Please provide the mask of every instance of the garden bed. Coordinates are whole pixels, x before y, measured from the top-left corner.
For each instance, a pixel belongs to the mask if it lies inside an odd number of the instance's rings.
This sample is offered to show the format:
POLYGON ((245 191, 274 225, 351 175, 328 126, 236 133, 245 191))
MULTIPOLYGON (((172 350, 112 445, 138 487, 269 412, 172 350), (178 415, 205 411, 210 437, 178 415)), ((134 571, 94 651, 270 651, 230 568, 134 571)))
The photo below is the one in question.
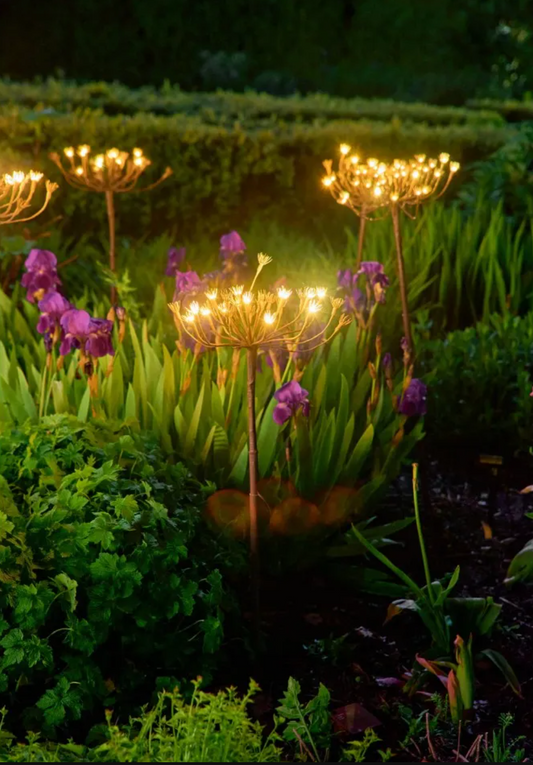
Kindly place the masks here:
MULTIPOLYGON (((427 645, 427 637, 415 615, 403 615, 384 625, 389 599, 362 594, 347 586, 327 580, 316 574, 267 582, 263 591, 263 618, 265 653, 257 670, 241 664, 243 686, 251 671, 264 689, 256 704, 255 713, 267 725, 290 675, 299 678, 308 697, 314 695, 320 682, 329 687, 333 711, 358 703, 382 723, 376 730, 382 741, 381 747, 398 753, 399 745, 406 737, 408 725, 402 705, 413 705, 416 714, 435 710, 435 704, 420 694, 410 703, 397 681, 411 669, 416 652, 427 645)), ((533 501, 516 491, 527 480, 522 464, 494 481, 490 492, 487 466, 466 473, 456 462, 454 471, 442 462, 431 462, 427 480, 431 508, 423 507, 423 522, 432 573, 439 577, 461 565, 461 575, 457 595, 481 597, 490 596, 503 605, 501 620, 490 644, 508 658, 521 682, 523 698, 518 698, 489 664, 479 667, 475 719, 463 729, 463 755, 476 736, 496 727, 501 713, 511 712, 515 717, 513 734, 524 735, 529 742, 533 736, 531 642, 533 635, 533 592, 523 587, 507 588, 503 582, 509 562, 532 534, 533 526, 525 514, 533 508, 533 501), (485 538, 490 526, 492 539, 485 538)), ((421 582, 423 575, 414 528, 402 535, 406 545, 394 551, 393 560, 421 582)), ((391 514, 400 506, 407 512, 411 501, 408 473, 399 478, 386 503, 391 514)), ((424 723, 397 757, 417 760, 428 755, 424 723)), ((457 742, 438 730, 431 741, 446 761, 457 742)), ((425 690, 429 693, 442 691, 436 678, 425 690)), ((357 717, 352 724, 352 733, 359 732, 357 717)), ((232 682, 236 681, 234 664, 232 682)), ((360 727, 366 727, 364 716, 360 727)))

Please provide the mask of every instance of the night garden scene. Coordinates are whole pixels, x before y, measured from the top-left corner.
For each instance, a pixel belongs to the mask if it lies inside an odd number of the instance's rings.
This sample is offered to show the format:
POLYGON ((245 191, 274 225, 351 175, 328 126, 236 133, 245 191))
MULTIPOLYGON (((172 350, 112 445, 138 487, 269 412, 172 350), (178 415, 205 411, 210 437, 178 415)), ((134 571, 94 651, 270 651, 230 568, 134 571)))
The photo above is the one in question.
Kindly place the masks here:
POLYGON ((0 762, 325 763, 491 763, 533 762, 533 0, 121 0, 0 0, 0 762))

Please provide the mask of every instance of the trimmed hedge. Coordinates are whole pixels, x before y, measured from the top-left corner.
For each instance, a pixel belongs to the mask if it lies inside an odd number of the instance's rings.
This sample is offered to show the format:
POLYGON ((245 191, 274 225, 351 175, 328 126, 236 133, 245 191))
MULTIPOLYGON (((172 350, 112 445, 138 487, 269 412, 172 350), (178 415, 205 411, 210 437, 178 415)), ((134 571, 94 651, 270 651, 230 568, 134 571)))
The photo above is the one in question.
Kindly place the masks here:
POLYGON ((471 100, 467 102, 467 106, 474 110, 478 109, 482 113, 487 113, 488 109, 492 115, 495 112, 502 116, 508 122, 520 122, 533 120, 533 101, 520 101, 514 100, 500 101, 489 99, 483 99, 479 100, 471 100))
POLYGON ((166 85, 161 89, 150 87, 131 89, 119 83, 93 82, 81 85, 68 81, 48 79, 44 82, 22 83, 0 80, 0 105, 15 105, 38 109, 49 108, 62 112, 83 108, 100 109, 110 115, 146 112, 167 116, 178 114, 197 116, 209 124, 231 124, 236 120, 244 124, 268 121, 320 121, 354 119, 366 119, 384 121, 395 119, 426 123, 430 125, 503 125, 505 120, 495 111, 415 103, 407 103, 388 100, 355 98, 351 99, 335 98, 321 93, 305 96, 278 97, 256 92, 239 93, 219 91, 215 93, 195 93, 185 92, 174 86, 166 85))
MULTIPOLYGON (((17 108, 4 108, 0 114, 0 171, 12 170, 17 163, 42 169, 53 179, 62 180, 47 156, 51 150, 61 151, 66 145, 86 143, 99 150, 113 146, 126 149, 139 145, 154 162, 146 178, 154 178, 169 164, 175 174, 157 189, 147 194, 122 195, 118 202, 121 229, 129 234, 158 233, 170 226, 189 233, 198 229, 219 230, 242 223, 259 211, 278 216, 286 215, 294 224, 299 219, 307 225, 314 216, 325 214, 330 220, 336 207, 325 195, 320 183, 323 159, 335 156, 339 142, 346 141, 366 154, 391 159, 396 156, 408 156, 418 151, 434 154, 446 150, 464 165, 485 158, 508 141, 516 132, 508 127, 451 125, 430 127, 416 123, 356 121, 333 121, 323 124, 287 124, 283 126, 246 128, 236 123, 233 127, 208 125, 198 117, 178 115, 165 117, 143 114, 109 117, 94 109, 66 114, 29 113, 17 108)), ((98 195, 76 191, 63 184, 39 225, 59 215, 65 216, 72 232, 103 230, 103 204, 98 195)), ((346 224, 346 215, 338 217, 346 224)))

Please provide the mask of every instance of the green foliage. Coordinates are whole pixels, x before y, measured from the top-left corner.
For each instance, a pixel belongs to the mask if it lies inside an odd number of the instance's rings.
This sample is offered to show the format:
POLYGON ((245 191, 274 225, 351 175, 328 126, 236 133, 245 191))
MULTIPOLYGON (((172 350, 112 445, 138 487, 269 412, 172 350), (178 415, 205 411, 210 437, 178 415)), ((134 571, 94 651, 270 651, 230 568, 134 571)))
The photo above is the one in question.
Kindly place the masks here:
POLYGON ((260 725, 250 719, 247 709, 258 688, 253 682, 246 694, 241 698, 233 688, 213 694, 203 693, 195 682, 192 698, 186 700, 177 689, 160 693, 154 706, 144 708, 140 715, 121 725, 112 723, 113 713, 107 712, 107 727, 99 726, 99 734, 105 738, 105 742, 91 747, 72 744, 54 744, 40 740, 34 733, 29 733, 25 743, 15 743, 12 735, 2 729, 7 710, 2 710, 2 728, 0 735, 0 762, 251 762, 279 762, 281 753, 276 744, 278 737, 274 732, 266 738, 260 725))
MULTIPOLYGON (((423 433, 421 421, 400 437, 405 418, 396 413, 378 358, 374 382, 368 367, 373 341, 372 335, 357 332, 355 322, 345 334, 337 336, 331 345, 316 352, 303 370, 302 385, 309 391, 312 404, 310 417, 293 429, 288 425, 282 432, 272 419, 275 385, 272 373, 262 356, 256 388, 260 478, 269 479, 272 475, 291 481, 297 496, 321 505, 322 500, 333 503, 325 493, 338 484, 349 487, 364 481, 366 490, 355 500, 355 509, 366 508, 379 497, 423 433)), ((191 352, 181 352, 175 345, 176 330, 168 318, 164 295, 158 289, 150 323, 143 321, 139 336, 132 321, 125 342, 119 346, 116 358, 102 358, 99 367, 99 399, 93 402, 99 416, 123 420, 156 434, 165 452, 174 452, 186 459, 198 476, 213 482, 220 488, 231 486, 243 490, 247 485, 247 443, 246 372, 244 355, 234 355, 230 349, 221 349, 216 353, 204 353, 196 361, 191 352)), ((23 423, 26 419, 38 420, 36 401, 46 395, 46 411, 77 414, 84 421, 90 416, 87 383, 78 373, 77 358, 68 357, 63 368, 53 373, 47 384, 52 394, 43 394, 44 349, 29 327, 37 320, 34 308, 23 303, 30 325, 14 301, 0 294, 0 317, 5 316, 5 334, 0 323, 0 359, 7 359, 0 369, 0 420, 23 423), (22 341, 6 350, 4 343, 12 342, 11 327, 17 328, 22 341)), ((285 379, 291 379, 297 368, 292 361, 285 370, 285 379)), ((271 508, 291 497, 271 496, 271 508)), ((400 392, 401 383, 398 379, 395 394, 400 392)))
POLYGON ((223 637, 223 610, 228 604, 219 567, 225 560, 202 520, 203 490, 180 464, 172 466, 164 462, 158 448, 149 440, 134 435, 126 425, 113 426, 96 420, 88 424, 65 416, 53 416, 36 425, 28 424, 0 432, 0 582, 1 641, 0 680, 3 692, 11 694, 10 707, 17 716, 23 713, 26 726, 50 730, 104 704, 126 711, 134 707, 139 689, 150 693, 158 675, 189 678, 199 673, 208 676, 223 637), (14 695, 15 688, 25 686, 24 696, 14 695))
MULTIPOLYGON (((114 145, 128 150, 140 145, 154 164, 145 177, 154 178, 168 165, 175 173, 156 189, 146 194, 123 194, 117 202, 119 230, 135 236, 159 233, 171 227, 182 232, 217 231, 232 225, 242 225, 260 211, 272 217, 306 225, 315 217, 333 219, 335 205, 327 199, 320 183, 321 161, 334 155, 341 140, 360 147, 366 155, 378 155, 384 159, 411 155, 419 150, 434 154, 445 149, 464 164, 487 157, 511 138, 514 129, 492 125, 455 124, 430 126, 420 122, 402 122, 395 118, 385 121, 337 119, 326 122, 244 123, 208 124, 201 117, 178 114, 168 117, 145 113, 128 116, 107 116, 98 111, 82 110, 66 114, 44 111, 29 113, 18 107, 4 107, 0 112, 0 149, 8 148, 12 155, 10 166, 16 161, 24 167, 35 165, 54 178, 58 178, 58 171, 47 157, 50 151, 61 152, 66 145, 88 143, 96 150, 114 145)), ((67 188, 55 196, 39 225, 61 213, 68 236, 83 230, 105 233, 104 202, 100 195, 67 188)), ((337 211, 337 219, 342 220, 342 209, 337 211)))
POLYGON ((319 692, 307 704, 303 704, 300 700, 301 687, 298 681, 291 677, 288 682, 288 687, 276 710, 279 717, 278 723, 283 727, 282 733, 284 740, 300 748, 300 755, 313 753, 311 758, 315 761, 323 761, 318 751, 329 750, 332 732, 332 726, 329 709, 330 695, 326 687, 320 683, 319 692))
MULTIPOLYGON (((447 688, 453 722, 459 722, 463 713, 469 713, 473 706, 475 685, 472 645, 474 639, 478 640, 490 634, 500 614, 501 606, 494 603, 492 598, 450 598, 451 593, 459 581, 460 570, 458 565, 447 583, 432 580, 422 530, 418 501, 417 466, 413 464, 413 495, 419 542, 426 580, 426 586, 421 588, 401 569, 397 566, 354 526, 352 530, 359 542, 403 583, 414 596, 410 599, 395 600, 389 607, 387 620, 405 611, 416 612, 431 636, 432 644, 430 650, 425 652, 425 657, 416 656, 417 662, 429 672, 436 675, 447 688), (451 670, 447 676, 443 674, 443 667, 451 670), (466 644, 461 635, 469 636, 466 644), (455 662, 449 658, 455 653, 455 662)), ((520 685, 513 670, 507 661, 499 652, 486 648, 479 653, 491 661, 504 677, 516 694, 520 694, 520 685)), ((415 672, 407 687, 412 692, 417 689, 421 680, 415 672)))
POLYGON ((484 125, 503 125, 505 120, 500 116, 500 105, 496 104, 496 111, 480 109, 476 102, 474 109, 397 101, 388 99, 338 98, 321 93, 283 97, 250 91, 239 93, 218 90, 214 93, 186 92, 175 86, 165 86, 160 89, 147 86, 135 89, 116 83, 101 82, 77 83, 72 81, 47 78, 47 80, 21 83, 4 79, 0 81, 0 104, 24 107, 38 112, 45 108, 61 113, 82 109, 98 109, 109 115, 123 114, 130 115, 142 112, 163 115, 183 114, 198 117, 207 124, 232 125, 237 119, 241 125, 256 126, 271 122, 312 122, 334 120, 367 119, 379 121, 423 122, 429 125, 467 124, 484 125))
POLYGON ((533 102, 531 99, 525 100, 518 100, 514 99, 500 100, 487 98, 485 99, 469 99, 466 103, 467 108, 474 110, 478 109, 484 111, 496 112, 502 116, 507 121, 512 123, 519 122, 529 122, 533 120, 533 102))
POLYGON ((513 585, 520 582, 529 583, 533 580, 533 540, 529 540, 526 544, 512 559, 507 572, 505 583, 509 585, 513 585))
POLYGON ((196 687, 190 701, 186 702, 177 691, 161 694, 155 707, 146 711, 124 728, 109 724, 108 741, 95 749, 93 756, 98 762, 279 762, 280 752, 275 743, 278 737, 274 734, 264 740, 261 725, 249 719, 247 708, 258 687, 252 683, 247 694, 240 698, 234 688, 214 694, 203 693, 196 687))
POLYGON ((518 448, 527 448, 530 442, 530 433, 533 422, 533 403, 530 397, 533 367, 533 316, 529 314, 523 318, 492 315, 488 321, 462 331, 451 332, 445 339, 423 342, 421 349, 421 361, 429 375, 429 396, 427 425, 432 436, 445 445, 459 444, 462 448, 503 455, 511 454, 518 448))
POLYGON ((520 736, 510 741, 507 738, 507 732, 514 722, 514 716, 510 713, 502 713, 499 718, 499 727, 493 731, 491 738, 487 733, 484 738, 483 759, 484 762, 504 763, 505 762, 523 762, 525 755, 525 749, 518 746, 525 737, 520 736))
MULTIPOLYGON (((343 748, 343 756, 347 762, 365 762, 368 751, 373 744, 377 743, 381 740, 373 729, 369 728, 364 733, 363 739, 350 741, 347 747, 343 748)), ((380 752, 383 761, 389 761, 388 753, 380 752)))

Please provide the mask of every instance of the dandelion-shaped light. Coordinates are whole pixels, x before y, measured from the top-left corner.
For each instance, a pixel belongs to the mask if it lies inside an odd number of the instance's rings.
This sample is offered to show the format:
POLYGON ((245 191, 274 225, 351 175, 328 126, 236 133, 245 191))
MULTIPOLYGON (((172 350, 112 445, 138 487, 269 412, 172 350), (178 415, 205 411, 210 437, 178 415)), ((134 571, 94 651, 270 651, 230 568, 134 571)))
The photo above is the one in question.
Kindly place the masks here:
POLYGON ((57 184, 45 179, 42 173, 33 171, 26 173, 22 171, 17 171, 0 176, 0 226, 16 222, 26 222, 32 220, 42 213, 47 206, 53 193, 58 188, 57 184), (30 211, 34 196, 44 185, 44 200, 39 208, 35 212, 30 211))
MULTIPOLYGON (((152 163, 139 148, 134 148, 131 153, 114 148, 107 150, 104 154, 91 155, 91 146, 82 145, 76 148, 67 146, 63 152, 67 162, 66 167, 57 153, 53 153, 49 156, 59 168, 67 181, 74 187, 82 190, 105 194, 109 228, 110 250, 110 270, 116 273, 116 245, 115 222, 114 195, 136 191, 146 191, 154 188, 173 173, 168 166, 162 176, 154 183, 140 189, 136 188, 139 178, 152 163)), ((115 303, 115 291, 113 287, 112 292, 112 303, 115 303)))
POLYGON ((308 288, 295 292, 284 287, 275 292, 254 289, 257 278, 263 268, 271 262, 271 257, 259 254, 258 267, 253 281, 248 291, 241 285, 219 291, 214 289, 206 293, 204 299, 194 301, 184 307, 179 301, 170 304, 178 330, 186 333, 198 344, 208 348, 230 347, 237 351, 245 350, 247 357, 247 394, 248 416, 250 537, 253 579, 257 593, 258 571, 257 480, 258 464, 255 401, 255 390, 258 350, 275 351, 285 348, 292 352, 298 347, 313 350, 326 343, 344 326, 350 323, 351 317, 340 311, 344 301, 339 298, 326 300, 326 290, 319 288, 308 288), (317 318, 324 320, 318 324, 317 318))
POLYGON ((427 158, 425 154, 418 154, 408 161, 397 159, 388 164, 371 157, 364 164, 346 143, 340 146, 340 157, 337 170, 332 170, 332 160, 327 160, 323 163, 327 174, 322 180, 324 187, 329 190, 336 201, 354 211, 361 218, 356 269, 361 263, 366 221, 380 219, 391 213, 397 253, 397 266, 402 306, 404 334, 412 352, 413 346, 408 307, 407 292, 399 214, 400 210, 414 219, 421 204, 431 198, 438 198, 444 193, 460 166, 458 162, 451 161, 448 153, 441 153, 437 159, 427 158))

